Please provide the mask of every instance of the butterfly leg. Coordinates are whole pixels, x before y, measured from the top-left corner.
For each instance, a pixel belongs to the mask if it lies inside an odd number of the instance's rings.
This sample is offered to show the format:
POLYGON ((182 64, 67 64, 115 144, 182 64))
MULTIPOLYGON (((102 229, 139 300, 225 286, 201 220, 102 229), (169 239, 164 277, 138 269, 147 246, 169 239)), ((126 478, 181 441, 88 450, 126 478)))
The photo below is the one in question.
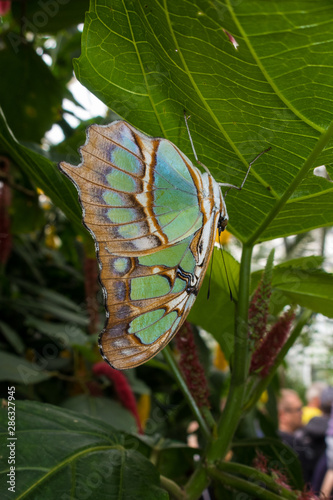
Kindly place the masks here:
POLYGON ((258 159, 265 153, 271 150, 272 148, 270 147, 262 151, 249 163, 247 171, 242 182, 240 186, 232 185, 234 184, 224 183, 219 183, 220 186, 226 187, 228 188, 225 193, 224 196, 226 196, 230 189, 234 189, 241 190, 243 187, 246 181, 253 163, 258 159))
MULTIPOLYGON (((246 181, 252 166, 255 161, 265 153, 271 150, 271 146, 261 152, 249 163, 247 171, 242 182, 240 186, 238 186, 228 183, 218 183, 220 186, 229 188, 226 191, 224 197, 228 193, 230 189, 234 189, 241 190, 243 187, 246 181)), ((203 167, 207 173, 211 174, 210 173, 209 169, 199 160, 194 146, 190 131, 188 124, 188 118, 186 114, 186 111, 184 109, 184 117, 186 126, 190 141, 192 149, 195 159, 199 165, 203 167)))

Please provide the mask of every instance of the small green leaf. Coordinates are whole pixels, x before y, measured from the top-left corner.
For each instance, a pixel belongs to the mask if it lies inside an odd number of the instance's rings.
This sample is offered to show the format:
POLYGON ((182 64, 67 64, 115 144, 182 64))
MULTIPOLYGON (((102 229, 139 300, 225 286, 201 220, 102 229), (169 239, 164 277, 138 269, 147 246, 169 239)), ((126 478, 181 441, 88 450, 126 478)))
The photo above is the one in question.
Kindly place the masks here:
POLYGON ((20 336, 7 324, 1 321, 0 322, 0 330, 6 339, 15 350, 18 354, 22 354, 25 350, 25 346, 20 336))
MULTIPOLYGON (((323 314, 330 318, 333 318, 333 275, 319 270, 307 271, 295 268, 285 269, 286 270, 274 273, 273 284, 273 288, 285 295, 290 303, 295 303, 310 309, 315 312, 323 314)), ((273 302, 274 297, 271 298, 273 302)))
POLYGON ((289 267, 297 268, 303 270, 309 270, 320 269, 325 259, 321 256, 311 255, 312 256, 301 257, 289 260, 282 262, 275 266, 275 269, 279 269, 283 270, 283 268, 291 268, 289 267))
POLYGON ((44 299, 48 300, 54 304, 61 306, 76 312, 80 312, 81 310, 80 306, 76 303, 64 295, 59 293, 54 290, 48 288, 42 287, 31 282, 25 281, 20 279, 16 279, 16 283, 21 287, 35 295, 35 294, 44 299))
POLYGON ((53 323, 49 321, 44 321, 39 319, 32 316, 28 316, 25 324, 30 327, 32 327, 44 334, 60 343, 61 347, 68 347, 78 345, 85 345, 90 339, 86 333, 74 324, 62 323, 53 323))
MULTIPOLYGON (((308 256, 287 261, 280 264, 274 268, 272 285, 273 289, 271 300, 271 310, 277 314, 286 304, 296 304, 310 309, 315 312, 320 313, 329 317, 333 317, 333 274, 326 273, 320 269, 323 259, 319 256, 308 256)), ((251 286, 253 291, 260 278, 261 272, 254 272, 251 277, 251 286)))
POLYGON ((38 364, 32 363, 18 356, 0 351, 0 381, 9 381, 27 385, 30 384, 35 384, 50 378, 50 374, 42 369, 38 364))
POLYGON ((87 317, 84 313, 77 313, 70 310, 67 310, 63 307, 54 304, 48 300, 45 300, 41 298, 33 298, 27 296, 16 299, 14 306, 17 310, 24 311, 28 314, 32 313, 37 314, 44 316, 45 314, 50 315, 55 319, 62 321, 67 321, 81 326, 85 326, 89 323, 89 319, 87 317))

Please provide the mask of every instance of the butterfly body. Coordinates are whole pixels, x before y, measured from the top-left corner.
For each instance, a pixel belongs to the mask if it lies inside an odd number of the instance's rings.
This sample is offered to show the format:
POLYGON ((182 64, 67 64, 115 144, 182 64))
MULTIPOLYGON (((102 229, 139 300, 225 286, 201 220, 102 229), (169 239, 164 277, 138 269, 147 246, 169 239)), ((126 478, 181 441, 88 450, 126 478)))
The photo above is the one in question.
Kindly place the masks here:
POLYGON ((153 138, 145 135, 124 121, 117 121, 105 126, 92 125, 88 130, 86 143, 80 150, 83 162, 77 166, 62 162, 59 167, 76 185, 82 206, 84 223, 94 237, 100 268, 100 278, 104 291, 107 321, 99 340, 102 355, 112 366, 119 369, 132 368, 151 358, 165 346, 180 328, 194 302, 204 277, 214 245, 217 228, 224 230, 228 220, 226 209, 219 185, 209 173, 201 173, 177 147, 166 139, 153 138))

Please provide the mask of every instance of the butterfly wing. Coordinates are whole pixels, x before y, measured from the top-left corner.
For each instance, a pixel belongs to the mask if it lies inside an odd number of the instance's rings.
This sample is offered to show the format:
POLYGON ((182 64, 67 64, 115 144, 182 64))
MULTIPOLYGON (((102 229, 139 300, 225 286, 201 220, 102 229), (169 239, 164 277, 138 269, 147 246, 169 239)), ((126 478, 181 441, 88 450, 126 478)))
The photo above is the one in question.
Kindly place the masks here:
POLYGON ((77 167, 61 162, 60 167, 76 185, 82 206, 84 223, 95 238, 100 268, 100 277, 105 297, 107 321, 99 341, 103 357, 114 367, 119 369, 132 368, 151 358, 169 342, 184 321, 196 297, 205 273, 214 243, 218 217, 224 208, 219 186, 209 174, 201 174, 183 154, 169 141, 146 136, 125 122, 118 121, 106 126, 91 126, 88 130, 87 141, 81 149, 82 163, 77 167))

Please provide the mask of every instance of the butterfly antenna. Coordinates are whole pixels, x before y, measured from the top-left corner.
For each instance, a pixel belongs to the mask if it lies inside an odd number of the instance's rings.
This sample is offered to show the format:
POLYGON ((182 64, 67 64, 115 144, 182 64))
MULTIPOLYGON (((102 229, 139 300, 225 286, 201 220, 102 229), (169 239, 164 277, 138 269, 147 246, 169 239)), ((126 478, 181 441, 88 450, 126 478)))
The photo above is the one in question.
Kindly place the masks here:
POLYGON ((185 123, 190 141, 192 149, 196 162, 205 169, 206 172, 210 174, 209 168, 205 166, 198 158, 193 142, 190 131, 188 123, 188 119, 190 118, 190 115, 188 116, 187 117, 186 110, 184 110, 184 117, 185 123))
MULTIPOLYGON (((221 245, 220 244, 220 249, 223 263, 226 277, 227 283, 229 290, 230 300, 233 301, 233 297, 230 284, 229 278, 227 270, 227 267, 225 262, 223 250, 223 246, 221 245)), ((222 277, 223 279, 223 276, 222 277)))

